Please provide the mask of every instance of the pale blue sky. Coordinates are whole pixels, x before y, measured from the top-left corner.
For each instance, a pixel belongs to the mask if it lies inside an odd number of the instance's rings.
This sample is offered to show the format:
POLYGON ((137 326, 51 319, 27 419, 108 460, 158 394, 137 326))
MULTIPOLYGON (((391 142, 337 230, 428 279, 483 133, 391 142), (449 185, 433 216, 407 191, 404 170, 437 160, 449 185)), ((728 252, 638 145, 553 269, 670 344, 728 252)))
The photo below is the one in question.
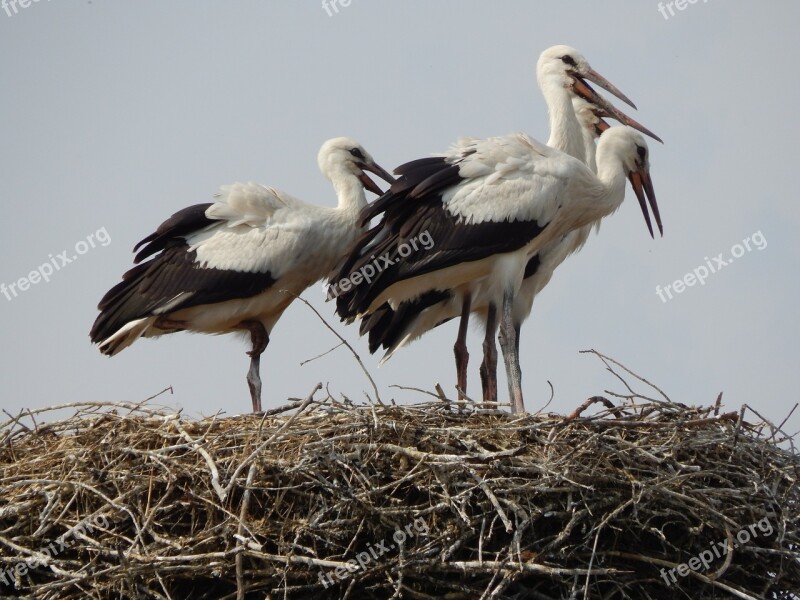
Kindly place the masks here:
MULTIPOLYGON (((120 3, 40 0, 9 16, 0 8, 1 162, 0 282, 9 285, 57 255, 101 229, 111 238, 10 300, 0 294, 2 407, 9 411, 82 400, 141 400, 171 385, 176 393, 159 399, 197 414, 249 411, 246 346, 237 338, 181 334, 139 342, 113 359, 102 356, 87 340, 99 298, 131 264, 131 247, 178 208, 209 200, 221 184, 251 180, 273 185, 309 201, 332 206, 336 198, 316 167, 317 148, 328 137, 346 135, 358 139, 385 168, 444 149, 460 135, 489 136, 521 130, 547 140, 547 114, 533 74, 539 52, 554 43, 572 44, 640 106, 632 115, 665 139, 666 145, 651 144, 652 173, 665 225, 665 238, 651 241, 632 194, 578 255, 564 263, 540 298, 523 330, 522 355, 527 406, 534 411, 549 397, 548 379, 556 388, 551 410, 564 412, 615 383, 599 362, 577 351, 597 347, 658 384, 678 402, 708 404, 722 391, 731 411, 746 401, 779 422, 796 400, 798 357, 798 210, 795 174, 798 91, 795 66, 800 5, 793 2, 698 1, 666 20, 652 1, 581 2, 355 1, 329 17, 319 1, 120 3), (760 230, 767 244, 664 303, 655 292, 760 230)), ((360 400, 370 385, 344 349, 300 367, 338 342, 306 307, 296 302, 278 325, 262 361, 265 408, 308 393, 319 380, 333 391, 360 400)), ((337 326, 361 353, 386 398, 409 399, 390 384, 453 390, 454 322, 401 352, 380 370, 354 329, 337 326)), ((479 396, 480 332, 471 331, 470 392, 479 396)), ((316 285, 304 296, 335 322, 316 285)), ((800 430, 800 414, 788 426, 800 430)))

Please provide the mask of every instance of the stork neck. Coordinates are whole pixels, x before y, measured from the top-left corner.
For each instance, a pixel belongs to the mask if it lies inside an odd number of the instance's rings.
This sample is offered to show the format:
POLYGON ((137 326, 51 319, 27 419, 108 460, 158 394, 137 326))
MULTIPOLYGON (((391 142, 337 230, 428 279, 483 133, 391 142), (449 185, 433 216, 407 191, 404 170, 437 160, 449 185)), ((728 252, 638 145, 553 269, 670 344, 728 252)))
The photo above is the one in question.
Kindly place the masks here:
POLYGON ((596 156, 597 172, 597 179, 601 182, 603 190, 602 193, 603 201, 607 206, 603 209, 608 211, 607 214, 616 210, 622 202, 625 194, 626 176, 624 165, 618 155, 612 152, 604 152, 602 145, 598 149, 596 156))
POLYGON ((352 212, 356 214, 367 205, 364 187, 360 180, 352 173, 344 169, 338 169, 329 177, 338 199, 337 209, 346 212, 352 212))
POLYGON ((597 173, 595 137, 593 131, 593 126, 581 123, 581 131, 584 149, 584 156, 585 164, 595 173, 597 173))
POLYGON ((547 145, 563 152, 585 163, 585 152, 582 128, 575 114, 570 93, 561 82, 549 81, 546 77, 540 84, 548 109, 550 130, 550 135, 547 145))

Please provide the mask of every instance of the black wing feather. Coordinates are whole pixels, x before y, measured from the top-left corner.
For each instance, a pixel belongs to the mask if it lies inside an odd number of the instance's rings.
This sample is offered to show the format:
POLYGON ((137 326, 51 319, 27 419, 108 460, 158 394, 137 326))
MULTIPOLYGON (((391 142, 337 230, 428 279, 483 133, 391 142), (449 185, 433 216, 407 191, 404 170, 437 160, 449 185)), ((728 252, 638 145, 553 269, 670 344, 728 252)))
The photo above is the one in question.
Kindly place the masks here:
POLYGON ((395 204, 399 198, 404 198, 406 205, 405 210, 413 209, 413 203, 408 203, 409 199, 420 198, 419 188, 424 185, 430 194, 437 189, 442 190, 452 185, 456 185, 462 180, 458 174, 458 166, 449 162, 443 157, 429 157, 408 162, 395 169, 395 173, 403 175, 393 183, 385 194, 363 209, 361 215, 361 226, 365 225, 371 220, 390 208, 397 208, 395 204))
POLYGON ((207 218, 205 212, 213 203, 203 203, 187 207, 178 211, 157 227, 156 231, 137 243, 134 248, 134 253, 142 247, 141 251, 134 257, 134 263, 139 263, 144 259, 162 250, 171 242, 177 238, 182 238, 219 221, 207 218))
POLYGON ((130 321, 155 315, 182 293, 187 295, 183 300, 170 308, 169 313, 187 308, 254 296, 264 291, 277 281, 268 273, 244 272, 203 267, 197 262, 196 253, 182 240, 171 240, 158 256, 133 268, 123 275, 123 281, 111 289, 99 303, 100 312, 93 325, 89 335, 95 344, 112 335, 130 321))
POLYGON ((372 314, 364 318, 361 323, 360 330, 361 335, 368 333, 369 352, 373 353, 380 347, 388 350, 405 334, 412 321, 424 310, 441 302, 447 300, 452 296, 452 292, 445 290, 430 290, 415 300, 401 303, 396 311, 392 309, 388 303, 384 304, 372 314))
POLYGON ((525 246, 545 228, 534 221, 513 221, 466 223, 463 218, 454 216, 443 207, 442 198, 445 192, 462 181, 457 164, 453 164, 443 157, 432 157, 406 163, 394 171, 401 176, 384 195, 362 212, 362 222, 367 222, 373 217, 383 214, 382 220, 355 243, 330 280, 333 285, 365 267, 377 257, 386 256, 395 263, 383 270, 370 284, 365 282, 337 296, 337 311, 343 320, 349 320, 361 313, 387 288, 394 283, 443 269, 461 263, 479 260, 495 254, 511 252, 525 246), (434 245, 431 249, 419 248, 399 260, 398 249, 426 232, 431 236, 434 245))

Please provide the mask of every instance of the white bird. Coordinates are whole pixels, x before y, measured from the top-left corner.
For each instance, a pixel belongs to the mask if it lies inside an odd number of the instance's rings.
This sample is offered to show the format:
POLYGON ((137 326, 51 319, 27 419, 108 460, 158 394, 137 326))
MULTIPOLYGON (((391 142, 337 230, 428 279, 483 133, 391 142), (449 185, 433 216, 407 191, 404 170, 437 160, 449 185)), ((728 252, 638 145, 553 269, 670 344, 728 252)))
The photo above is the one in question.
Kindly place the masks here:
POLYGON ((383 192, 364 172, 369 170, 390 183, 395 180, 355 140, 337 137, 324 143, 318 155, 319 168, 332 184, 339 200, 336 208, 311 205, 274 188, 254 183, 223 186, 215 202, 190 206, 174 214, 134 248, 136 266, 123 275, 123 281, 107 292, 98 305, 100 312, 89 334, 104 355, 115 355, 141 337, 154 337, 179 331, 207 333, 249 332, 252 345, 250 367, 247 378, 255 413, 261 410, 260 356, 267 346, 272 328, 295 297, 326 275, 363 230, 358 224, 359 213, 366 205, 365 188, 379 195, 383 192))
MULTIPOLYGON (((416 340, 429 331, 461 315, 466 299, 454 290, 436 290, 412 301, 402 303, 395 312, 387 303, 362 322, 361 335, 369 333, 369 349, 374 353, 380 346, 386 350, 380 364, 387 361, 400 349, 416 340)), ((572 231, 559 240, 550 244, 528 261, 523 278, 523 282, 517 295, 513 313, 519 342, 519 329, 530 313, 534 297, 547 285, 556 267, 571 254, 579 250, 585 243, 593 227, 600 227, 598 221, 593 225, 588 225, 572 231)), ((580 97, 574 97, 573 101, 574 111, 580 123, 584 150, 581 156, 592 171, 596 172, 595 151, 595 139, 609 126, 601 119, 612 115, 580 97)), ((489 299, 477 289, 473 289, 474 296, 470 304, 473 313, 479 313, 485 322, 489 299)), ((465 319, 461 321, 460 334, 454 350, 457 357, 466 354, 465 333, 465 319)), ((457 372, 462 378, 466 371, 457 362, 457 372)), ((466 392, 461 386, 466 383, 462 379, 459 383, 459 392, 466 392)))
MULTIPOLYGON (((584 77, 597 83, 632 105, 628 98, 590 67, 584 57, 575 48, 559 45, 547 49, 541 54, 537 63, 537 79, 548 106, 551 132, 547 145, 563 151, 588 164, 594 172, 595 137, 600 133, 596 130, 597 122, 602 122, 597 114, 617 119, 659 140, 654 134, 616 109, 599 96, 583 81, 584 77), (576 118, 576 109, 572 106, 579 102, 582 110, 581 118, 576 118)), ((458 336, 454 349, 460 399, 465 396, 468 355, 466 343, 466 335, 469 311, 481 312, 485 317, 488 299, 476 296, 477 291, 468 289, 463 295, 453 290, 435 290, 412 301, 401 304, 395 312, 387 303, 361 322, 361 335, 368 333, 371 353, 381 345, 387 350, 381 362, 388 360, 395 351, 440 324, 462 314, 458 336)), ((561 252, 552 251, 547 254, 553 259, 544 262, 560 264, 554 257, 561 252)), ((526 288, 547 285, 545 280, 542 284, 529 282, 526 288)), ((533 257, 527 270, 536 265, 539 259, 533 257)), ((549 279, 549 275, 540 273, 536 280, 549 279)), ((524 318, 516 322, 521 323, 530 311, 529 304, 524 318)), ((469 144, 472 140, 467 139, 462 143, 469 144)), ((574 249, 563 255, 565 259, 574 249)))
POLYGON ((387 257, 392 263, 370 281, 337 296, 337 311, 344 320, 369 316, 386 301, 395 309, 403 303, 440 290, 455 290, 466 297, 477 281, 488 297, 487 326, 481 370, 485 401, 496 402, 494 334, 500 313, 506 365, 509 374, 513 411, 524 411, 520 376, 512 370, 518 364, 516 334, 513 322, 513 306, 529 259, 574 229, 590 225, 616 210, 624 199, 625 179, 629 177, 649 223, 645 194, 661 230, 661 221, 649 172, 648 151, 642 135, 627 127, 613 127, 602 134, 597 149, 597 176, 579 160, 520 133, 457 145, 448 155, 409 162, 394 171, 401 176, 385 195, 362 212, 362 223, 382 214, 382 220, 360 239, 330 279, 331 284, 351 276, 379 257, 387 257), (425 232, 434 242, 430 250, 418 249, 399 257, 398 249, 425 232))

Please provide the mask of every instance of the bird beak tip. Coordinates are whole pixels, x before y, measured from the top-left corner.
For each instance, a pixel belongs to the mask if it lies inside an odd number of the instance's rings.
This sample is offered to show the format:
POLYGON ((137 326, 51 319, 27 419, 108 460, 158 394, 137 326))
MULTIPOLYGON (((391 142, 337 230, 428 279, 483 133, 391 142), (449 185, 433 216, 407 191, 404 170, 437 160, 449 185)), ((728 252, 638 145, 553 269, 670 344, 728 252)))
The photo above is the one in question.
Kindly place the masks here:
MULTIPOLYGON (((373 173, 389 184, 393 184, 396 180, 389 172, 375 162, 369 162, 360 166, 365 171, 373 173)), ((366 179, 370 181, 375 189, 377 187, 367 175, 363 173, 362 181, 370 192, 375 190, 366 186, 369 185, 363 180, 366 179)), ((381 195, 384 193, 382 192, 375 192, 381 195)))
POLYGON ((362 173, 359 177, 359 179, 366 190, 371 192, 379 196, 383 195, 383 191, 366 173, 362 173))

